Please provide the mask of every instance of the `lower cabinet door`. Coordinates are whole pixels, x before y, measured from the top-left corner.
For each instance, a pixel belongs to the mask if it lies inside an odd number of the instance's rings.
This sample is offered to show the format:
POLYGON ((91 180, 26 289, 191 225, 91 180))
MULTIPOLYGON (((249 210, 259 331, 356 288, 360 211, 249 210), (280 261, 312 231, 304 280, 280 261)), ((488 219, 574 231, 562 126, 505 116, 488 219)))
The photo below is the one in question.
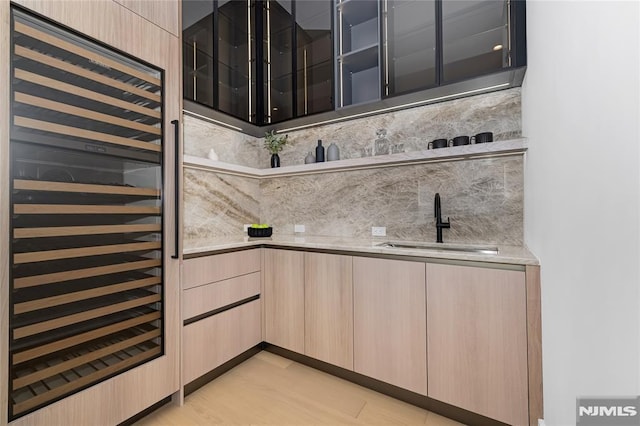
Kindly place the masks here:
POLYGON ((353 262, 354 308, 354 371, 423 395, 427 395, 426 317, 425 286, 425 264, 418 262, 354 257, 353 262))
POLYGON ((270 343, 298 353, 304 353, 304 253, 298 251, 274 249, 264 249, 264 261, 263 276, 264 284, 265 340, 270 343))
POLYGON ((183 365, 184 383, 186 384, 201 376, 261 342, 261 313, 260 300, 258 299, 185 326, 183 332, 183 365))
POLYGON ((528 425, 528 403, 525 272, 450 265, 427 264, 428 397, 433 398, 512 425, 528 425))
POLYGON ((352 256, 317 253, 305 253, 305 284, 304 288, 305 310, 305 355, 339 366, 346 369, 353 370, 353 297, 352 274, 352 256))

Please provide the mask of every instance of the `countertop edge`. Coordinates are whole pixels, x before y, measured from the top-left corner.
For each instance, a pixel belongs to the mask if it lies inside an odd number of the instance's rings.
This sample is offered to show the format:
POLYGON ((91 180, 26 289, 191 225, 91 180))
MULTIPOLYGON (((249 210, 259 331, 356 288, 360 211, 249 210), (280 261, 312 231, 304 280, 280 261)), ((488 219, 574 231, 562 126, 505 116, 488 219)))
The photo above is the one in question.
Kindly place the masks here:
POLYGON ((539 260, 525 247, 502 246, 498 245, 498 255, 467 253, 461 253, 443 252, 435 250, 422 250, 381 247, 371 244, 370 246, 363 242, 362 245, 354 245, 313 241, 283 241, 267 239, 255 239, 241 241, 217 242, 183 250, 183 255, 187 258, 191 258, 218 254, 230 251, 237 251, 266 246, 278 248, 311 249, 341 252, 405 257, 410 258, 434 259, 518 265, 527 266, 539 266, 539 260), (520 251, 521 255, 513 254, 514 249, 520 251), (506 253, 501 255, 501 251, 506 253))

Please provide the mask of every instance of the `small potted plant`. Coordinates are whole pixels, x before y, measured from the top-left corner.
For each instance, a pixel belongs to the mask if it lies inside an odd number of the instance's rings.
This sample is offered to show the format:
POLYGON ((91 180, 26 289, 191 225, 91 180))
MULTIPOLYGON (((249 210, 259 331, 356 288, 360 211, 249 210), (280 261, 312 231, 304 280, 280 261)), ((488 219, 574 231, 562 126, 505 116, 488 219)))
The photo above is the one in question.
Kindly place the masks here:
POLYGON ((280 167, 280 159, 278 153, 282 151, 288 140, 288 135, 283 136, 281 135, 277 135, 274 130, 265 133, 264 147, 271 153, 271 168, 280 167))

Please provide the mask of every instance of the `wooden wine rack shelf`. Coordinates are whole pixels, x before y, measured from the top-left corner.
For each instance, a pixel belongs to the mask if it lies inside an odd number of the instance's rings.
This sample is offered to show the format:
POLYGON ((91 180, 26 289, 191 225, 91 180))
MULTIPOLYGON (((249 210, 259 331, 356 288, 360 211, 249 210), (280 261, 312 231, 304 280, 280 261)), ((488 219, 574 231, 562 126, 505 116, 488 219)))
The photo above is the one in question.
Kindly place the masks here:
MULTIPOLYGON (((156 197, 160 195, 160 191, 152 188, 138 188, 118 186, 71 183, 55 182, 39 181, 34 181, 14 179, 14 189, 30 190, 37 191, 67 192, 105 194, 139 196, 151 196, 156 197)), ((123 206, 116 206, 119 208, 123 208, 123 206)))

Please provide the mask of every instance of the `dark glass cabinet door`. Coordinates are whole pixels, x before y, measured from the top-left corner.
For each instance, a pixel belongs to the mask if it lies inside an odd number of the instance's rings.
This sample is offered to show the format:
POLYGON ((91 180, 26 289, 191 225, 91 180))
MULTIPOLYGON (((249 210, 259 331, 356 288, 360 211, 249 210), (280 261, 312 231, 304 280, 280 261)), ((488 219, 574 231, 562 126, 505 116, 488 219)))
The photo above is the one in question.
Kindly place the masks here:
POLYGON ((291 0, 266 0, 264 4, 264 56, 265 89, 264 116, 264 123, 274 123, 293 118, 293 6, 291 0))
POLYGON ((213 13, 213 2, 206 2, 195 0, 183 0, 183 93, 185 98, 192 100, 211 107, 217 107, 214 103, 214 57, 213 26, 214 22, 213 13))
POLYGON ((336 39, 338 64, 337 75, 337 104, 339 108, 372 102, 380 99, 381 78, 380 65, 380 4, 378 0, 341 0, 336 2, 336 27, 338 32, 336 39))
POLYGON ((256 122, 256 78, 255 59, 256 55, 255 38, 255 0, 221 0, 215 1, 183 0, 183 56, 184 74, 183 78, 184 98, 197 102, 249 122, 256 122))
POLYGON ((253 2, 245 0, 218 0, 216 19, 217 45, 217 109, 221 111, 249 122, 255 122, 255 33, 253 27, 255 9, 253 2))
POLYGON ((302 1, 280 0, 265 0, 264 5, 263 30, 264 80, 264 111, 263 124, 277 123, 293 118, 333 109, 332 95, 333 87, 333 55, 331 33, 331 19, 332 2, 327 0, 306 0, 302 1))
POLYGON ((443 25, 443 81, 447 82, 459 80, 493 72, 511 66, 509 55, 510 48, 509 25, 509 9, 508 2, 500 0, 467 1, 457 0, 445 0, 442 4, 443 25))
POLYGON ((333 109, 333 54, 331 33, 332 29, 332 2, 324 0, 308 0, 296 2, 295 16, 296 24, 297 57, 296 72, 296 108, 297 116, 303 116, 333 109))
POLYGON ((383 0, 383 33, 385 42, 384 51, 384 92, 386 96, 409 92, 434 86, 437 82, 436 63, 436 5, 434 0, 383 0))
POLYGON ((526 16, 524 0, 183 0, 184 97, 257 126, 269 125, 313 114, 361 105, 360 109, 375 109, 380 99, 396 97, 396 103, 429 95, 428 90, 468 80, 474 85, 481 85, 483 76, 512 69, 522 77, 526 60, 526 16))

